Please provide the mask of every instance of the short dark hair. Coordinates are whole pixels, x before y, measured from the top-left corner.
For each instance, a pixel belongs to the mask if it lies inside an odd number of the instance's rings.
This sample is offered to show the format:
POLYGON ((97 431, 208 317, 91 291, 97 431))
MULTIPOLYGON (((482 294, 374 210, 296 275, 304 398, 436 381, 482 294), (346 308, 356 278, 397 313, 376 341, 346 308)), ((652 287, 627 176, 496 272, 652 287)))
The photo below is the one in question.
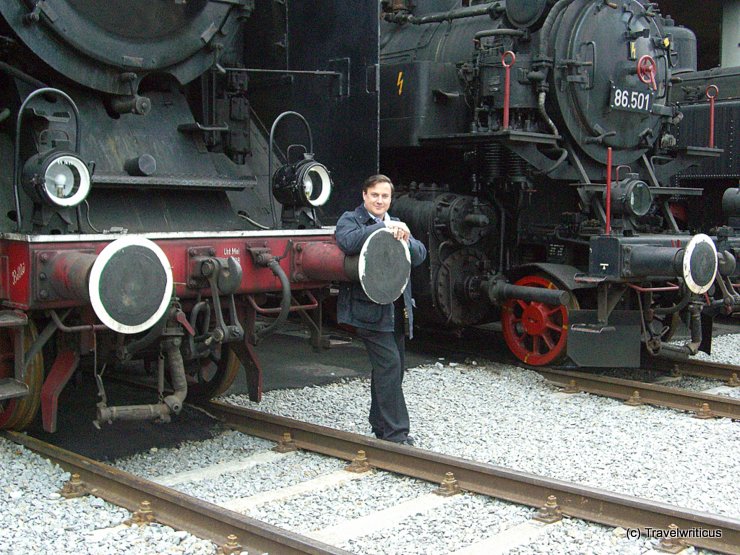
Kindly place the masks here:
POLYGON ((392 194, 394 191, 394 186, 391 180, 386 176, 382 174, 378 174, 369 177, 363 182, 362 189, 363 193, 368 191, 368 189, 379 183, 388 183, 390 186, 392 194))

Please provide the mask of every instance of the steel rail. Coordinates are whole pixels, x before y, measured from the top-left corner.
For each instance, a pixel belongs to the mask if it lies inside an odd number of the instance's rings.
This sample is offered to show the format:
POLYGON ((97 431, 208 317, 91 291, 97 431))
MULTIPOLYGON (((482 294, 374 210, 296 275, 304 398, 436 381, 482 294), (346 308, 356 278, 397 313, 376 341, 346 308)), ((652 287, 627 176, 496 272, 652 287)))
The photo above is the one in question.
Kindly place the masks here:
POLYGON ((280 441, 288 432, 298 448, 352 461, 360 450, 364 451, 369 463, 373 467, 437 483, 441 482, 448 472, 452 472, 460 487, 464 490, 534 507, 543 507, 550 496, 555 496, 559 507, 565 515, 607 525, 641 529, 666 530, 674 523, 680 531, 700 529, 701 534, 719 536, 686 540, 692 545, 730 554, 740 554, 740 520, 672 506, 665 503, 647 500, 495 466, 431 452, 265 413, 216 401, 201 404, 204 410, 233 428, 248 434, 274 441, 280 441))
POLYGON ((235 535, 246 551, 263 553, 331 555, 347 555, 349 552, 254 519, 185 494, 96 461, 49 444, 24 434, 4 431, 1 436, 15 443, 23 446, 58 464, 69 472, 79 474, 89 493, 133 512, 137 510, 144 499, 149 501, 156 521, 174 528, 185 530, 198 537, 210 540, 219 545, 226 544, 230 535, 235 535))
POLYGON ((726 417, 734 419, 740 419, 740 399, 691 391, 638 381, 612 377, 605 377, 579 372, 558 370, 541 367, 528 367, 555 384, 568 388, 623 400, 634 399, 635 392, 639 393, 639 404, 647 404, 700 413, 703 405, 707 404, 713 416, 726 417))
POLYGON ((654 359, 650 362, 658 369, 668 371, 674 374, 681 375, 689 375, 704 378, 729 382, 740 378, 740 366, 736 365, 712 362, 696 359, 692 359, 680 361, 661 359, 654 359))

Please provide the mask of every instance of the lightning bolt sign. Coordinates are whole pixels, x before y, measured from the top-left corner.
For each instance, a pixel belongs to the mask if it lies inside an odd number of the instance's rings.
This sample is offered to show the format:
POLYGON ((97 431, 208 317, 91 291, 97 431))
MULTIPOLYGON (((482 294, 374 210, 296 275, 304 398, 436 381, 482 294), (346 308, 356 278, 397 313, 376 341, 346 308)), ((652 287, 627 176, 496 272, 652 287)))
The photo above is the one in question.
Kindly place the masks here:
POLYGON ((402 94, 403 85, 404 81, 403 76, 403 71, 399 71, 397 79, 398 95, 402 94))

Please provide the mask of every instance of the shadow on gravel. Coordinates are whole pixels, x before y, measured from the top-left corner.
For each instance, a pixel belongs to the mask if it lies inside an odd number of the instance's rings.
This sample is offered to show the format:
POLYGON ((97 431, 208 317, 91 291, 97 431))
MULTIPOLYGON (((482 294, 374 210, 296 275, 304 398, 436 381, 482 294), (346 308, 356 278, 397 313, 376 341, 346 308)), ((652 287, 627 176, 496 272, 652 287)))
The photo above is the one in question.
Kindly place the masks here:
MULTIPOLYGON (((27 432, 31 435, 52 444, 103 462, 107 462, 148 450, 152 448, 174 447, 185 441, 208 439, 221 430, 219 423, 202 412, 187 406, 168 424, 160 424, 153 422, 115 422, 111 424, 102 424, 99 431, 92 423, 96 416, 97 390, 90 372, 83 372, 78 378, 70 381, 60 397, 57 430, 54 434, 43 432, 40 414, 27 432)), ((105 384, 109 405, 138 404, 152 404, 157 402, 157 391, 143 391, 109 380, 105 384)))

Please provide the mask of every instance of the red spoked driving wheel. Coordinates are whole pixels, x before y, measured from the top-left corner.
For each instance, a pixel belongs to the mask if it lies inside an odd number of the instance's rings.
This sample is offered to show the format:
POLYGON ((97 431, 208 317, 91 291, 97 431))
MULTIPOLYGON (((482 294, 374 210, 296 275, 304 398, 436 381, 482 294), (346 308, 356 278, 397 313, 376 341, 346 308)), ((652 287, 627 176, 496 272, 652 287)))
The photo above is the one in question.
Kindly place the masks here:
MULTIPOLYGON (((570 306, 553 305, 537 302, 514 299, 507 300, 502 306, 502 329, 505 341, 511 352, 524 363, 535 366, 541 366, 563 358, 566 352, 568 317, 568 308, 578 308, 575 299, 571 294, 572 301, 570 306)), ((515 283, 520 286, 561 289, 547 278, 537 275, 530 275, 522 278, 515 283)))

